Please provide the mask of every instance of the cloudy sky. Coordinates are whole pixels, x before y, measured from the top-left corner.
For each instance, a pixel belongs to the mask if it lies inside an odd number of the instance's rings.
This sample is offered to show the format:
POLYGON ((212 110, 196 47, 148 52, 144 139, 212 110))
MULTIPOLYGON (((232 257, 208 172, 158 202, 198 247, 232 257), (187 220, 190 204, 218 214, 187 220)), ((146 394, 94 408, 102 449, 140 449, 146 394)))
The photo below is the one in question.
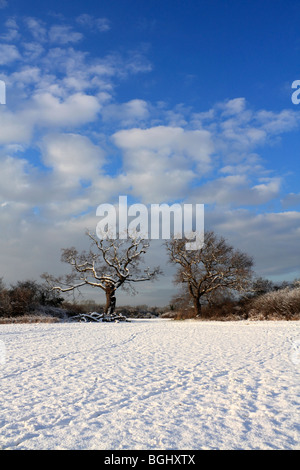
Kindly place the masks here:
MULTIPOLYGON (((300 78, 300 61, 299 2, 291 0, 254 0, 250 2, 213 0, 115 0, 62 2, 55 0, 47 2, 12 0, 0 0, 0 79, 6 84, 6 104, 0 104, 0 273, 7 283, 23 279, 38 279, 45 270, 57 275, 65 270, 60 261, 61 248, 75 246, 81 249, 88 247, 84 229, 96 230, 96 208, 103 203, 117 203, 119 195, 128 195, 129 201, 144 203, 197 203, 205 205, 205 225, 254 258, 256 274, 275 280, 292 279, 300 276, 300 191, 299 187, 300 107, 292 102, 292 83, 300 78)), ((123 299, 128 303, 146 303, 150 305, 166 305, 175 291, 160 243, 151 244, 151 262, 160 262, 166 274, 158 284, 141 285, 138 297, 123 299)))

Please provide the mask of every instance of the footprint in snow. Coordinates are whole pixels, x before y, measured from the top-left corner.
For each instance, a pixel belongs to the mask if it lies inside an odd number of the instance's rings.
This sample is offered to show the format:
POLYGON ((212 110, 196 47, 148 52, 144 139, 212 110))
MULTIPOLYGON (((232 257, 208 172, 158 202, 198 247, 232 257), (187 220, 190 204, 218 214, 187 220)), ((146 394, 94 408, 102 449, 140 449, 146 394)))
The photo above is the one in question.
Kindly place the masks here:
POLYGON ((300 365, 300 338, 299 338, 295 340, 294 339, 292 346, 292 350, 290 356, 292 362, 296 365, 300 365))
POLYGON ((0 365, 1 365, 5 364, 6 358, 6 350, 4 342, 0 340, 0 365))

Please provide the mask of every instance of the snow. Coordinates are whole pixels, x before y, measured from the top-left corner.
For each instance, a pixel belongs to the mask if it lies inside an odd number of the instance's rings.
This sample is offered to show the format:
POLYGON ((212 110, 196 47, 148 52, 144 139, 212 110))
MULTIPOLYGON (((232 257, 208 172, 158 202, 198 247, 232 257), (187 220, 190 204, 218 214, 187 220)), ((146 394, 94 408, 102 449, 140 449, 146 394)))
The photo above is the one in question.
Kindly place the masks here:
POLYGON ((0 325, 1 360, 0 365, 1 392, 0 397, 0 449, 60 450, 183 449, 299 449, 299 422, 300 322, 273 322, 221 322, 156 320, 150 319, 119 323, 92 323, 18 324, 0 325))

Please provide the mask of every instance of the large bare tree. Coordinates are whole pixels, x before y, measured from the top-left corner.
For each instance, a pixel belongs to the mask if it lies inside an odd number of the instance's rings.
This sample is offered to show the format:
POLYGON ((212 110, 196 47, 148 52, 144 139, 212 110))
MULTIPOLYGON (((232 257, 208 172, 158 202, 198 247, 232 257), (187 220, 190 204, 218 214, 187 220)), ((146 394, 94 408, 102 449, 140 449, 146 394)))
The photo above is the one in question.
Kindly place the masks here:
POLYGON ((66 293, 87 285, 101 289, 105 292, 106 298, 105 312, 109 317, 113 314, 116 304, 116 292, 119 287, 127 288, 134 292, 133 284, 140 282, 153 280, 161 273, 160 268, 155 266, 152 270, 148 267, 142 270, 140 266, 143 256, 147 251, 149 244, 143 239, 131 235, 127 240, 111 239, 99 239, 89 232, 86 232, 91 242, 90 250, 79 253, 74 247, 62 250, 61 260, 71 266, 71 273, 64 276, 55 277, 46 273, 42 275, 52 290, 56 290, 66 293))
POLYGON ((186 239, 173 239, 166 241, 166 246, 170 262, 178 266, 178 269, 175 276, 175 283, 180 284, 187 289, 189 296, 193 303, 195 316, 200 317, 203 301, 211 299, 213 295, 230 291, 243 291, 248 290, 251 281, 253 261, 249 256, 235 249, 227 243, 223 237, 217 237, 213 231, 205 232, 204 244, 200 249, 188 251, 185 248, 186 239))

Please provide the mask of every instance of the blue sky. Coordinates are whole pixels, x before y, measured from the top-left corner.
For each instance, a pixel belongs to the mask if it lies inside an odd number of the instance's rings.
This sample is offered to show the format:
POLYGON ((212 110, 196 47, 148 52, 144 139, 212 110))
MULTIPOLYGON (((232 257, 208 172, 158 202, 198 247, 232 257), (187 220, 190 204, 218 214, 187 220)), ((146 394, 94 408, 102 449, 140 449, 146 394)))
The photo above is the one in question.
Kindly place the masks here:
MULTIPOLYGON (((254 257, 257 274, 274 279, 292 279, 299 276, 300 194, 299 186, 300 108, 292 102, 292 82, 300 79, 299 1, 228 1, 128 0, 51 2, 0 0, 0 79, 6 83, 6 105, 0 105, 0 261, 4 280, 36 278, 44 271, 60 273, 60 248, 70 246, 85 247, 84 229, 97 226, 96 209, 100 203, 115 203, 120 195, 125 194, 133 201, 146 203, 171 203, 175 201, 205 204, 205 224, 254 257)), ((166 275, 159 286, 147 286, 142 303, 166 304, 173 292, 170 276, 166 275)), ((157 245, 150 255, 153 261, 163 258, 162 249, 157 245)))

